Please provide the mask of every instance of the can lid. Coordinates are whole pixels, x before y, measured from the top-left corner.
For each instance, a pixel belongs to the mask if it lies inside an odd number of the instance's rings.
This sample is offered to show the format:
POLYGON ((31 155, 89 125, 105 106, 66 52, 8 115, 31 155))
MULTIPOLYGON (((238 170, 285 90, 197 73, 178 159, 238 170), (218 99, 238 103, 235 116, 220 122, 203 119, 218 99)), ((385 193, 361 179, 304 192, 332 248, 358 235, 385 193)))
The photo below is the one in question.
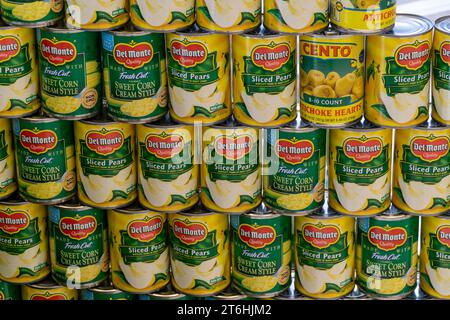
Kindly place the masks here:
POLYGON ((102 283, 102 284, 96 287, 87 289, 85 290, 88 290, 92 292, 98 293, 115 294, 120 294, 124 292, 111 286, 110 284, 106 283, 102 283))
POLYGON ((410 14, 398 14, 393 29, 381 35, 381 36, 394 37, 407 37, 420 35, 429 32, 433 27, 433 23, 428 19, 422 16, 410 14))
POLYGON ((447 128, 449 128, 445 126, 431 118, 424 122, 418 125, 416 128, 420 129, 435 130, 441 130, 447 128))
MULTIPOLYGON (((236 34, 235 36, 249 37, 254 38, 264 38, 282 36, 289 36, 288 34, 282 34, 278 32, 276 32, 266 28, 262 23, 260 26, 254 29, 245 32, 241 34, 236 34)), ((293 37, 295 37, 295 35, 290 35, 293 37)))
POLYGON ((307 217, 317 219, 333 219, 341 217, 346 217, 353 218, 349 216, 345 216, 335 211, 330 207, 329 206, 327 200, 320 210, 307 216, 307 217))
POLYGON ((68 209, 73 211, 77 211, 94 210, 102 211, 101 209, 95 208, 85 205, 81 204, 77 199, 73 198, 68 201, 61 204, 52 205, 52 207, 55 207, 61 209, 68 209))
MULTIPOLYGON (((186 36, 197 36, 216 35, 220 35, 218 34, 213 32, 202 28, 195 23, 185 28, 174 32, 174 34, 186 36)), ((225 34, 221 34, 225 36, 227 35, 225 34)))
POLYGON ((402 211, 398 208, 391 204, 389 208, 385 211, 376 216, 370 218, 372 218, 378 220, 401 220, 409 217, 413 217, 402 211))
POLYGON ((149 209, 144 208, 140 205, 138 201, 136 201, 131 204, 130 205, 123 208, 112 209, 111 211, 113 211, 126 214, 139 214, 154 213, 158 213, 155 211, 153 211, 149 209))
POLYGON ((219 300, 240 300, 245 299, 248 297, 244 294, 242 294, 237 291, 233 286, 230 286, 225 289, 225 290, 214 296, 212 297, 219 300))
POLYGON ((435 21, 435 28, 438 30, 447 34, 450 34, 450 15, 448 16, 441 17, 435 21))
POLYGON ((197 216, 201 215, 205 216, 207 215, 216 214, 216 213, 211 211, 204 207, 204 205, 199 201, 197 204, 190 208, 183 211, 179 212, 179 214, 184 215, 193 215, 197 216))
POLYGON ((154 122, 141 124, 140 125, 147 127, 156 127, 160 128, 175 127, 181 127, 186 126, 186 124, 178 123, 173 121, 170 115, 170 113, 166 113, 163 117, 158 120, 154 122))
POLYGON ((170 284, 169 285, 164 288, 164 289, 155 293, 148 294, 148 296, 153 297, 159 299, 166 299, 173 300, 182 298, 187 296, 185 294, 174 291, 174 290, 170 284))
POLYGON ((38 283, 30 284, 25 285, 36 289, 53 289, 62 288, 64 287, 58 284, 49 276, 48 277, 38 283))
MULTIPOLYGON (((24 199, 16 192, 11 196, 6 199, 1 200, 0 203, 1 205, 14 206, 30 204, 34 204, 24 199)), ((34 205, 38 205, 40 204, 36 204, 34 205)))
POLYGON ((79 33, 88 33, 88 31, 80 29, 70 28, 65 24, 64 20, 59 20, 57 23, 50 26, 44 27, 43 30, 55 33, 74 33, 72 34, 79 33))
POLYGON ((123 36, 138 36, 154 34, 156 35, 160 35, 161 34, 154 31, 145 30, 141 30, 137 29, 129 20, 129 22, 120 28, 118 29, 106 31, 112 34, 123 36))
POLYGON ((363 118, 361 120, 357 122, 346 128, 343 128, 339 130, 352 131, 371 131, 384 130, 388 129, 389 130, 393 130, 389 128, 383 128, 374 124, 371 122, 363 118))
MULTIPOLYGON (((296 118, 290 122, 280 128, 279 129, 283 131, 311 131, 317 129, 312 126, 308 123, 302 120, 300 114, 298 114, 296 118)), ((276 127, 275 130, 277 129, 276 127)))

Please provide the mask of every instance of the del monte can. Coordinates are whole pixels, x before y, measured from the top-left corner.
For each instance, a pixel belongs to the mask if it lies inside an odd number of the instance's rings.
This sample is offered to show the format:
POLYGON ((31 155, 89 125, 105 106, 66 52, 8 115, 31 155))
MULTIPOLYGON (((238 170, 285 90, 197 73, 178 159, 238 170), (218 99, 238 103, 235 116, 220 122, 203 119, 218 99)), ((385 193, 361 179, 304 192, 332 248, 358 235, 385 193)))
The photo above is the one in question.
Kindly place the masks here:
POLYGON ((59 285, 54 282, 51 278, 47 278, 40 282, 35 284, 26 285, 22 286, 22 300, 52 301, 63 300, 78 300, 78 290, 59 285))
POLYGON ((12 132, 11 121, 8 119, 0 119, 0 200, 8 197, 16 191, 17 187, 15 164, 14 146, 12 132))
POLYGON ((2 14, 2 19, 9 24, 12 25, 22 26, 28 28, 44 27, 53 24, 64 17, 64 0, 39 0, 35 1, 23 0, 2 0, 0 3, 2 14))
POLYGON ((21 300, 21 287, 18 285, 8 283, 0 280, 0 301, 11 300, 21 300))

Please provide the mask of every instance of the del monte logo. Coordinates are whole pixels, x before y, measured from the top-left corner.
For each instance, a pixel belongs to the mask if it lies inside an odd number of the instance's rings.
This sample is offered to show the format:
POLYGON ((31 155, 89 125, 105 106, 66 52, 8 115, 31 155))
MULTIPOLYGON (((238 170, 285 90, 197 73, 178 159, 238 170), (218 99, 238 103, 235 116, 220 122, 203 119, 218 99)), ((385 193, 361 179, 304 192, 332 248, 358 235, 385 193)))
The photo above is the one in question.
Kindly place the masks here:
POLYGON ((275 241, 277 234, 275 230, 272 226, 263 226, 244 224, 240 224, 238 230, 238 235, 241 241, 242 241, 252 248, 257 249, 261 249, 271 244, 275 241))
POLYGON ((58 41, 54 37, 52 40, 45 38, 43 38, 40 43, 40 51, 42 56, 46 60, 51 64, 57 66, 61 66, 69 62, 71 62, 77 57, 77 52, 76 48, 72 42, 66 41, 58 41))
POLYGON ((331 225, 323 225, 320 223, 316 225, 308 223, 303 225, 302 230, 303 239, 314 247, 321 249, 325 249, 338 242, 341 234, 339 228, 335 226, 331 225))
POLYGON ((31 152, 35 154, 43 154, 56 147, 58 142, 58 139, 56 133, 50 130, 40 130, 36 129, 31 130, 25 129, 21 130, 19 135, 20 139, 20 144, 26 149, 31 152))
POLYGON ((152 218, 146 217, 143 219, 139 219, 131 221, 128 225, 127 228, 128 235, 132 238, 142 242, 149 242, 153 240, 162 232, 164 224, 163 220, 158 216, 152 218))
POLYGON ((407 239, 407 232, 404 228, 398 227, 390 228, 389 226, 383 227, 378 226, 374 226, 369 228, 368 233, 368 238, 369 242, 384 251, 390 251, 402 246, 406 243, 407 239))
POLYGON ((114 46, 113 51, 113 55, 116 62, 130 69, 134 70, 142 67, 153 59, 154 52, 153 48, 151 44, 147 42, 143 42, 137 43, 133 40, 129 44, 125 43, 119 43, 114 46))
POLYGON ((0 230, 8 234, 16 234, 26 229, 29 225, 30 221, 30 217, 26 212, 20 211, 13 211, 8 208, 8 209, 0 211, 0 230))
POLYGON ((177 134, 167 134, 164 132, 158 135, 154 134, 150 134, 145 138, 147 151, 152 154, 159 158, 164 160, 169 159, 180 153, 184 147, 184 140, 182 136, 177 134))
POLYGON ((290 46, 286 43, 281 43, 277 44, 272 42, 268 45, 264 45, 256 46, 251 53, 251 59, 255 65, 261 67, 265 70, 270 71, 274 71, 280 68, 289 61, 291 53, 290 46))
POLYGON ((44 294, 35 294, 30 297, 30 300, 68 300, 66 296, 64 294, 56 293, 53 294, 49 292, 45 292, 44 294))
POLYGON ((381 155, 383 148, 383 141, 379 138, 368 138, 363 136, 360 138, 349 138, 344 141, 343 146, 343 152, 347 157, 352 159, 357 162, 366 163, 371 161, 381 155))
POLYGON ((410 144, 410 149, 413 155, 419 158, 424 161, 431 162, 436 161, 444 157, 448 154, 449 150, 450 138, 445 136, 435 137, 433 134, 428 137, 417 137, 412 140, 410 144))
POLYGON ((444 41, 441 46, 439 52, 440 50, 440 55, 442 60, 450 66, 450 42, 448 41, 444 41))
POLYGON ((21 47, 19 40, 16 38, 11 36, 7 36, 7 37, 0 38, 0 62, 4 62, 8 61, 19 54, 21 47))
POLYGON ((395 53, 395 60, 398 65, 406 68, 409 70, 417 70, 420 68, 428 61, 430 53, 430 45, 428 41, 420 42, 416 41, 415 43, 411 44, 406 44, 399 47, 395 53))
POLYGON ((439 242, 446 246, 450 248, 450 226, 446 226, 441 226, 437 231, 437 235, 436 235, 439 242))
POLYGON ((74 240, 80 240, 84 239, 88 237, 96 231, 97 227, 97 221, 95 217, 91 216, 85 216, 81 217, 77 215, 78 216, 72 217, 64 217, 60 220, 59 224, 59 228, 62 233, 70 238, 74 240))
POLYGON ((237 160, 242 158, 246 155, 250 153, 253 147, 253 138, 249 135, 244 134, 240 135, 233 134, 232 136, 224 135, 217 137, 215 141, 215 149, 218 154, 230 160, 237 160))
POLYGON ((277 156, 282 159, 286 162, 294 165, 302 163, 306 160, 310 159, 313 155, 315 150, 314 145, 311 141, 305 140, 298 140, 298 141, 294 138, 293 140, 281 139, 278 140, 275 145, 275 151, 277 156))
POLYGON ((99 154, 106 155, 112 154, 123 146, 124 141, 124 137, 122 132, 118 130, 112 130, 110 131, 104 128, 99 131, 94 130, 86 133, 85 140, 86 146, 91 150, 99 154))
POLYGON ((206 49, 205 45, 199 42, 189 42, 186 38, 182 42, 177 40, 172 41, 170 47, 170 51, 172 58, 176 61, 181 65, 185 67, 193 67, 206 61, 208 54, 207 47, 206 49))
POLYGON ((177 219, 175 219, 173 223, 173 228, 172 228, 174 236, 184 243, 188 245, 193 245, 205 240, 208 234, 208 230, 204 224, 198 222, 194 222, 184 221, 177 219))

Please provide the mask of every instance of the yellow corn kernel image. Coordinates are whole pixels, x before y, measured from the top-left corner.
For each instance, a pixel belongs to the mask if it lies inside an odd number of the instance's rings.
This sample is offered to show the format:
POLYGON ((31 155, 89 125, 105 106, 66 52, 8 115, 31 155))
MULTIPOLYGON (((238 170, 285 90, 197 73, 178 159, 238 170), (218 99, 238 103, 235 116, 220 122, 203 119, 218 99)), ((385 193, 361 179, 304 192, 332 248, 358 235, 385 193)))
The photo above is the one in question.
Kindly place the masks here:
POLYGON ((17 5, 12 11, 12 14, 17 18, 24 21, 37 21, 42 19, 46 17, 49 13, 51 9, 51 6, 49 2, 39 1, 27 3, 21 5, 17 5))
POLYGON ((367 287, 371 290, 380 294, 387 295, 393 295, 401 291, 405 288, 406 284, 406 279, 402 278, 380 279, 375 277, 369 277, 367 280, 367 287))
POLYGON ((51 199, 59 195, 62 191, 62 183, 58 182, 45 182, 47 183, 29 184, 26 189, 28 194, 34 198, 39 199, 51 199))
POLYGON ((350 73, 341 78, 336 81, 335 88, 336 94, 338 97, 342 97, 351 94, 353 86, 356 80, 356 76, 354 73, 350 73))
POLYGON ((45 103, 47 107, 48 108, 56 113, 65 114, 69 114, 75 112, 80 106, 80 101, 78 98, 70 96, 60 96, 62 97, 54 96, 49 96, 45 102, 45 103))
POLYGON ((301 193, 297 194, 293 194, 283 195, 277 199, 277 204, 281 207, 285 208, 289 210, 302 210, 306 208, 311 205, 312 201, 314 200, 314 196, 312 194, 308 193, 301 193))
POLYGON ((333 72, 329 72, 326 77, 324 83, 334 89, 337 81, 338 80, 341 78, 338 72, 332 71, 333 72))
POLYGON ((322 98, 334 98, 336 97, 336 93, 331 86, 327 85, 320 85, 316 87, 315 87, 313 91, 313 96, 319 97, 322 98))
POLYGON ((263 276, 259 277, 247 277, 242 280, 242 285, 249 290, 256 293, 261 292, 265 292, 269 291, 275 287, 278 283, 278 281, 277 277, 271 276, 263 276))
POLYGON ((158 93, 155 97, 151 97, 138 100, 134 101, 130 101, 125 103, 120 107, 120 111, 124 114, 133 117, 143 117, 151 114, 158 106, 165 107, 167 104, 166 91, 167 91, 166 87, 161 87, 158 92, 158 93))

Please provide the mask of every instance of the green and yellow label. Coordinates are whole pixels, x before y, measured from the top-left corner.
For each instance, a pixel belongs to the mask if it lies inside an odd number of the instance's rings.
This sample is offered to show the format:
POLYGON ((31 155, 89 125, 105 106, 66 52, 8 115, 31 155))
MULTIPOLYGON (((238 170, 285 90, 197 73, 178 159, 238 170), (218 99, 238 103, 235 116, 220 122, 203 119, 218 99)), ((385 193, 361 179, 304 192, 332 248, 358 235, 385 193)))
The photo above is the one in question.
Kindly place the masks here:
POLYGON ((6 282, 0 281, 0 301, 9 300, 21 300, 21 290, 20 286, 11 284, 6 282))
POLYGON ((0 4, 2 11, 2 16, 4 20, 12 24, 28 26, 44 26, 63 18, 64 14, 64 0, 42 0, 38 1, 30 0, 2 0, 0 4))
POLYGON ((448 125, 450 124, 450 108, 448 104, 448 100, 450 96, 450 41, 447 34, 439 31, 436 27, 433 42, 433 85, 432 89, 433 97, 433 106, 432 115, 435 120, 443 124, 448 125))

